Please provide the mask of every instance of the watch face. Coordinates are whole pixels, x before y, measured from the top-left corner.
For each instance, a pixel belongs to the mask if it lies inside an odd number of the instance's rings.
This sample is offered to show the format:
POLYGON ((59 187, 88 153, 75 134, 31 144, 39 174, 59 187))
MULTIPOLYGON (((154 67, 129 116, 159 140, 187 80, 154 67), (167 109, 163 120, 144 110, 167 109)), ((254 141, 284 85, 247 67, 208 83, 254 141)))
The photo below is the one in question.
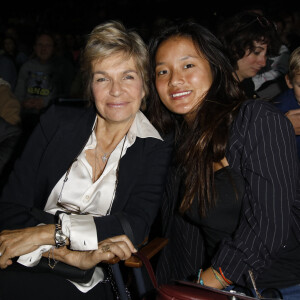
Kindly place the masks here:
POLYGON ((56 241, 56 243, 63 243, 65 242, 67 238, 63 233, 61 230, 58 230, 56 233, 55 237, 56 241))

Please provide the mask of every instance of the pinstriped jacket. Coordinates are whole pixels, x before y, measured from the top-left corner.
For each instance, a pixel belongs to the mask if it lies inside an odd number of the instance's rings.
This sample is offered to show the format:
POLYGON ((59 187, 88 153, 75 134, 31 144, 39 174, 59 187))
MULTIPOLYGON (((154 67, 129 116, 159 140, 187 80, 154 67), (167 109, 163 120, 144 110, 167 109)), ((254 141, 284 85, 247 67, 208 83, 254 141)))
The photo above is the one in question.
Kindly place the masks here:
MULTIPOLYGON (((300 249, 300 171, 296 149, 295 136, 291 123, 272 104, 261 100, 248 100, 242 106, 231 128, 226 155, 230 167, 241 174, 245 180, 245 189, 241 219, 239 226, 231 239, 224 240, 212 260, 208 262, 205 258, 205 249, 201 229, 179 216, 174 208, 179 200, 178 195, 180 179, 175 166, 168 176, 167 183, 162 210, 164 235, 170 238, 169 244, 162 253, 157 266, 157 275, 159 282, 163 283, 171 279, 186 279, 191 275, 196 273, 198 269, 212 265, 217 269, 221 267, 226 277, 239 284, 246 285, 251 282, 248 276, 248 270, 252 269, 258 281, 266 282, 269 267, 275 266, 277 262, 288 258, 289 252, 296 245, 300 249)), ((279 276, 279 285, 284 285, 300 283, 300 276, 296 275, 287 282, 279 276)), ((298 261, 293 262, 295 268, 299 270, 300 266, 300 256, 298 261)))

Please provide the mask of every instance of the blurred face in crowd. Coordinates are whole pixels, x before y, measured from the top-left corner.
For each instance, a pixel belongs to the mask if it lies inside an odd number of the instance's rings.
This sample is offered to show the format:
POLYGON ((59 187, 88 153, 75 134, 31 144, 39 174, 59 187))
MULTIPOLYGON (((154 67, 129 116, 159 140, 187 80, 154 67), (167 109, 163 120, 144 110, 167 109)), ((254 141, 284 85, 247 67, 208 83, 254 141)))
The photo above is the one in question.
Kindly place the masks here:
POLYGON ((253 52, 250 52, 250 49, 246 50, 244 57, 243 57, 237 61, 238 69, 236 72, 237 75, 239 80, 242 81, 247 78, 250 78, 256 75, 260 70, 262 68, 266 65, 267 53, 267 44, 257 43, 259 42, 254 42, 255 47, 253 52))
POLYGON ((204 98, 212 83, 213 78, 209 63, 196 49, 192 39, 185 37, 172 37, 162 42, 158 49, 156 55, 156 86, 160 99, 169 110, 177 114, 185 115, 186 119, 190 117, 197 106, 204 98))
POLYGON ((37 39, 37 40, 34 46, 35 53, 41 62, 47 62, 52 56, 54 52, 54 42, 50 35, 44 34, 37 39))
POLYGON ((14 55, 16 48, 16 47, 15 43, 13 39, 9 37, 8 37, 4 39, 4 48, 7 53, 11 55, 14 55))
POLYGON ((102 119, 109 123, 120 124, 127 124, 133 120, 141 105, 142 98, 145 96, 142 77, 136 66, 135 58, 126 56, 122 53, 116 53, 100 61, 96 61, 93 66, 93 74, 92 89, 96 107, 102 119))

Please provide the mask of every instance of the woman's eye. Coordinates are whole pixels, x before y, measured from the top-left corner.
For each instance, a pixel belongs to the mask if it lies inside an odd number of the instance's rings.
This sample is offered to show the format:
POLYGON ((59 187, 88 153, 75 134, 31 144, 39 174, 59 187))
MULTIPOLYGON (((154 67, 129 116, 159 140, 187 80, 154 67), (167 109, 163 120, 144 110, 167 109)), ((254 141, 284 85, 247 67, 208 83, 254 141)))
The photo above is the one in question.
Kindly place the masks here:
POLYGON ((128 80, 129 78, 129 80, 134 79, 134 76, 130 75, 126 75, 124 79, 128 80))
POLYGON ((102 82, 106 81, 106 78, 102 77, 101 78, 97 78, 96 81, 98 82, 102 82))
POLYGON ((162 71, 158 71, 157 74, 158 76, 166 74, 168 72, 165 70, 160 70, 162 71))
POLYGON ((187 69, 187 68, 191 68, 195 65, 191 64, 188 64, 183 67, 187 69))

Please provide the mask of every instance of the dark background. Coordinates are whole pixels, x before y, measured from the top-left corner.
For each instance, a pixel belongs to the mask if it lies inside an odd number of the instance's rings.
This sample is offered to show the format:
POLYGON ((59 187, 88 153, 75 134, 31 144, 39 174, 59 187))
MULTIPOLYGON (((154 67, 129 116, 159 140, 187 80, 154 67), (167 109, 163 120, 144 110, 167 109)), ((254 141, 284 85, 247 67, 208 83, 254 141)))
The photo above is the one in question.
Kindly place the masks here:
POLYGON ((65 31, 75 33, 87 33, 96 25, 105 20, 110 19, 118 19, 122 21, 127 25, 137 27, 141 30, 145 30, 160 18, 191 18, 195 19, 204 25, 213 26, 219 19, 243 9, 248 8, 260 7, 264 10, 266 14, 275 14, 286 10, 289 11, 298 9, 290 0, 256 1, 249 0, 231 1, 218 1, 208 0, 204 1, 178 0, 100 0, 62 0, 42 1, 22 0, 18 3, 7 0, 5 6, 8 8, 1 7, 0 16, 1 27, 6 26, 7 22, 22 24, 25 31, 27 27, 45 27, 52 30, 59 31, 65 31))
POLYGON ((76 47, 80 49, 84 42, 84 37, 97 25, 104 21, 113 19, 121 21, 128 27, 135 28, 140 34, 146 42, 158 25, 169 19, 192 19, 212 30, 214 32, 217 26, 224 18, 244 9, 254 9, 259 8, 268 16, 278 18, 278 15, 289 14, 297 10, 299 15, 299 0, 296 0, 296 5, 292 3, 292 0, 264 0, 258 1, 254 0, 231 0, 224 1, 212 0, 114 0, 61 0, 43 1, 23 0, 17 3, 14 1, 6 0, 5 8, 2 6, 0 10, 0 39, 5 35, 5 31, 8 27, 13 26, 17 28, 18 34, 21 43, 30 49, 34 42, 36 33, 44 30, 65 35, 70 34, 74 36, 76 40, 76 47))

